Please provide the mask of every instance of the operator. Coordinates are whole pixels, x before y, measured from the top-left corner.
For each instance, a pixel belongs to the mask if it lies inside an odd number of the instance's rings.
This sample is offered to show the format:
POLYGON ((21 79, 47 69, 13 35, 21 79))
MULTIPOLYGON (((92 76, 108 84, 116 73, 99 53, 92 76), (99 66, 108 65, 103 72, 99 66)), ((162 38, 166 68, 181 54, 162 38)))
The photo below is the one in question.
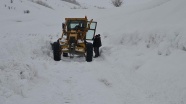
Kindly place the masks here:
POLYGON ((100 57, 99 48, 102 46, 100 34, 99 34, 93 37, 93 46, 95 55, 94 58, 97 58, 99 55, 100 57))

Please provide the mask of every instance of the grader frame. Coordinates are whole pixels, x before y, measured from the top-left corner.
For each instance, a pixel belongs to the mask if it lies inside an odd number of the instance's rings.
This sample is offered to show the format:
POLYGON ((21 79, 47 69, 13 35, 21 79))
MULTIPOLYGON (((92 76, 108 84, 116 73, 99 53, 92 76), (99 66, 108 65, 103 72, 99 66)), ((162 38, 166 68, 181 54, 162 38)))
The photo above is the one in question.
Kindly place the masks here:
POLYGON ((94 22, 92 18, 89 22, 86 16, 84 17, 86 18, 65 18, 65 23, 62 24, 62 34, 60 38, 55 42, 53 44, 53 48, 54 60, 57 61, 61 60, 61 54, 63 54, 63 57, 68 57, 69 55, 71 59, 72 57, 73 59, 74 55, 78 55, 85 56, 87 62, 91 62, 92 60, 93 52, 92 39, 95 34, 97 25, 97 22, 94 22))

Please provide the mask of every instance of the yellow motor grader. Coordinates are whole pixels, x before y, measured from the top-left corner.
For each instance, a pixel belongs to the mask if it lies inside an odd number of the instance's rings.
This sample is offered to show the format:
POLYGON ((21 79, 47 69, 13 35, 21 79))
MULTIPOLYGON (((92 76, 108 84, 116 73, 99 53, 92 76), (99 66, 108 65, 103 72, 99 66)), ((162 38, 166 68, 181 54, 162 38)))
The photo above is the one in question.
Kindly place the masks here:
POLYGON ((60 61, 61 59, 62 53, 63 55, 63 57, 68 57, 72 58, 75 56, 73 55, 78 55, 85 56, 85 58, 87 62, 91 62, 92 60, 93 54, 93 50, 92 39, 95 34, 97 25, 97 22, 94 22, 92 18, 89 22, 86 16, 83 18, 65 18, 65 23, 62 23, 62 35, 56 42, 52 43, 53 54, 55 62, 56 61, 60 61))

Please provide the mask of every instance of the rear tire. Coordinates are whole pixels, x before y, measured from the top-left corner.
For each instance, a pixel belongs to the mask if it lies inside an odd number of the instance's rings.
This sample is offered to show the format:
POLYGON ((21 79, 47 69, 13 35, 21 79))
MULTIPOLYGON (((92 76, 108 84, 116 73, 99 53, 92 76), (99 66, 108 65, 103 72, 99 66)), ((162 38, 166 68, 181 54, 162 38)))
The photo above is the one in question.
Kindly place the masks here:
POLYGON ((61 59, 61 53, 60 44, 58 42, 54 42, 53 45, 53 52, 54 60, 56 61, 60 61, 61 59))
POLYGON ((87 50, 86 55, 86 60, 87 62, 91 62, 92 61, 93 53, 93 47, 92 43, 87 43, 86 46, 86 52, 87 50))

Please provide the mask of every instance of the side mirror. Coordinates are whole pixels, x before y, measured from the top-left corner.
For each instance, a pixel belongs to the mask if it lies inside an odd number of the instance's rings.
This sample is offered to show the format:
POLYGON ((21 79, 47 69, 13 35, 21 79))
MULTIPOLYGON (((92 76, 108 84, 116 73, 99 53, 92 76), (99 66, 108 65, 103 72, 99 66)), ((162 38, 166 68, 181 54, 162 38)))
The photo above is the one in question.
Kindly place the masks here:
POLYGON ((65 30, 66 29, 65 25, 66 27, 65 23, 62 23, 62 29, 65 30))

